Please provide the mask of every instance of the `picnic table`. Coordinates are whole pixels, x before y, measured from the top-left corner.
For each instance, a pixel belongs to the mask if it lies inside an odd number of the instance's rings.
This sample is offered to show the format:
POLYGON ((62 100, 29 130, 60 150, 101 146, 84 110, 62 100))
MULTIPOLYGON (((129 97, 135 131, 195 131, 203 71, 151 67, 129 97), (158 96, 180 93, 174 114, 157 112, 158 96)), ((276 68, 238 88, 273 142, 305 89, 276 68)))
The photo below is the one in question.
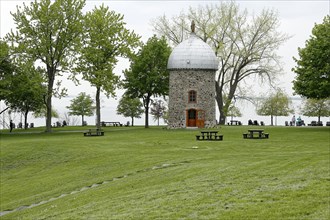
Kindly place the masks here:
POLYGON ((243 136, 244 139, 266 139, 264 138, 268 139, 269 138, 269 134, 268 133, 264 133, 264 130, 262 129, 250 129, 249 128, 248 133, 244 133, 243 136))
POLYGON ((229 122, 228 125, 242 125, 241 121, 235 120, 230 120, 230 124, 229 122))
POLYGON ((108 122, 102 121, 101 124, 102 127, 111 126, 111 125, 114 126, 121 126, 123 125, 119 122, 108 122))
POLYGON ((201 135, 196 135, 196 140, 210 140, 208 141, 215 140, 219 141, 223 140, 223 135, 218 135, 218 131, 201 131, 201 135))
POLYGON ((101 129, 89 129, 89 130, 84 132, 84 136, 104 136, 104 131, 101 129))

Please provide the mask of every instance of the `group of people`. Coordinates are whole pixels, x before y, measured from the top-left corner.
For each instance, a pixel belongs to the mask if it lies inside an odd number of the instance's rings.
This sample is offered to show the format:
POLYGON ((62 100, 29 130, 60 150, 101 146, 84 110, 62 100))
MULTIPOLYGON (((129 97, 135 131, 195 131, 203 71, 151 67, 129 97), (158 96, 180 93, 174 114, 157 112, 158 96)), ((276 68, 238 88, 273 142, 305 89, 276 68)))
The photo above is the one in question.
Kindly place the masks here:
POLYGON ((302 120, 300 116, 299 116, 296 120, 295 115, 293 115, 290 125, 293 126, 300 126, 304 125, 304 121, 302 120))
POLYGON ((13 129, 18 128, 22 129, 23 127, 23 125, 25 129, 31 127, 29 128, 34 128, 34 123, 30 123, 30 126, 27 122, 25 125, 26 126, 24 126, 22 122, 19 122, 17 126, 16 125, 13 121, 14 120, 10 120, 9 126, 10 130, 11 133, 13 129))

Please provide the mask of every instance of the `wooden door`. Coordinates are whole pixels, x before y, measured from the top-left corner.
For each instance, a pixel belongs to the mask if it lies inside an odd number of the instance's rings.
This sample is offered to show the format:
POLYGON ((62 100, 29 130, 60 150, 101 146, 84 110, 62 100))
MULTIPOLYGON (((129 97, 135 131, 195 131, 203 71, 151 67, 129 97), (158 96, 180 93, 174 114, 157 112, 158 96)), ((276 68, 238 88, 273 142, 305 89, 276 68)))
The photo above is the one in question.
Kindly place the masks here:
POLYGON ((187 127, 196 127, 196 110, 194 109, 191 109, 187 110, 187 124, 186 122, 187 127))
POLYGON ((204 128, 205 115, 205 111, 202 110, 198 110, 197 113, 196 126, 200 128, 204 128))

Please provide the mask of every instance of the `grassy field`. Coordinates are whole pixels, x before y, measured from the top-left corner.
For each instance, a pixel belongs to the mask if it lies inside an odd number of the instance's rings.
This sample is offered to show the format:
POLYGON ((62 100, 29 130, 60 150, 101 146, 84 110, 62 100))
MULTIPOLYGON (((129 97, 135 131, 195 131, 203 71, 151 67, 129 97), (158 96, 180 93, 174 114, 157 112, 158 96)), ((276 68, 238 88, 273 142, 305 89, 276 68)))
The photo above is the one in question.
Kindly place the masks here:
POLYGON ((159 219, 330 219, 330 127, 263 127, 271 139, 257 140, 242 139, 242 135, 250 126, 225 126, 218 129, 224 136, 224 140, 215 142, 196 141, 195 136, 201 130, 168 130, 157 127, 147 129, 140 127, 106 127, 104 137, 83 137, 82 131, 74 132, 81 127, 71 127, 54 130, 53 134, 38 133, 38 128, 29 130, 33 133, 17 133, 11 134, 7 131, 1 131, 0 138, 1 149, 0 156, 1 164, 0 219, 159 219))

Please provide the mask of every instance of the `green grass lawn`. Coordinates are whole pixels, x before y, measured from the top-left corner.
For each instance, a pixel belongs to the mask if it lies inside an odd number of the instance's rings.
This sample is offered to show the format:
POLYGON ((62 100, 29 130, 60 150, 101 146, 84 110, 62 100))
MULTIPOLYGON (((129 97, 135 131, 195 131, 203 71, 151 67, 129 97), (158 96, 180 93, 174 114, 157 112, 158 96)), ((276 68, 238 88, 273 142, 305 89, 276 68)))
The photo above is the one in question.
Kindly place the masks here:
MULTIPOLYGON (((157 127, 147 129, 140 127, 106 127, 104 137, 83 137, 82 131, 76 132, 80 127, 55 128, 53 134, 17 132, 10 135, 8 131, 1 131, 0 138, 1 150, 0 155, 1 165, 0 212, 11 211, 0 217, 0 219, 155 219, 330 219, 330 127, 263 127, 270 135, 270 139, 256 140, 243 139, 242 134, 247 132, 248 126, 225 126, 218 129, 224 136, 224 140, 214 142, 196 141, 195 136, 201 130, 168 130, 157 127)), ((37 127, 27 131, 38 131, 37 127)))

